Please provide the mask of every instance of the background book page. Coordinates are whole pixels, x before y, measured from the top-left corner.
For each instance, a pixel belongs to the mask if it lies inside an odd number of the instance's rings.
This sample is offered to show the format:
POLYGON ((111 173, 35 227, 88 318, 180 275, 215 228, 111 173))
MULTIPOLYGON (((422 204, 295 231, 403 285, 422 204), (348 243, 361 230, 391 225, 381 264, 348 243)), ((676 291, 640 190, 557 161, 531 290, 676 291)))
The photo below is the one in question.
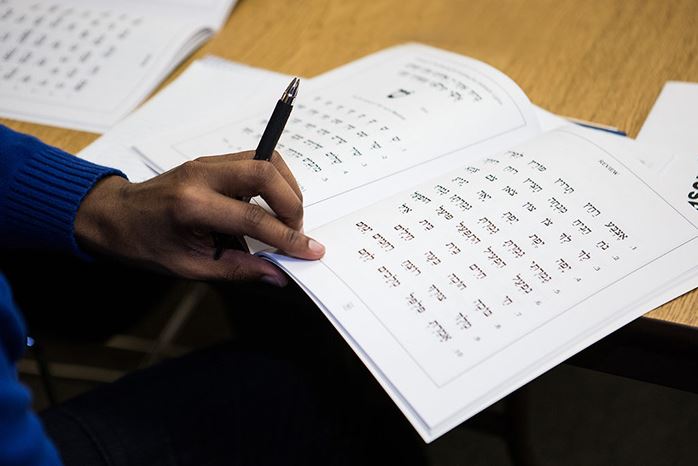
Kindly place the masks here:
MULTIPOLYGON (((504 147, 539 133, 537 120, 533 108, 518 87, 502 74, 482 63, 454 54, 423 46, 408 45, 394 48, 370 57, 370 67, 360 60, 355 68, 350 65, 343 67, 343 74, 308 84, 304 83, 290 119, 277 147, 296 177, 304 193, 304 202, 310 221, 327 221, 332 212, 346 211, 347 204, 360 205, 376 198, 377 194, 411 183, 414 175, 443 171, 468 152, 479 157, 492 146, 504 147)), ((163 171, 200 155, 236 152, 256 147, 272 107, 257 116, 242 121, 224 122, 207 122, 204 128, 158 135, 136 144, 136 148, 163 171)))

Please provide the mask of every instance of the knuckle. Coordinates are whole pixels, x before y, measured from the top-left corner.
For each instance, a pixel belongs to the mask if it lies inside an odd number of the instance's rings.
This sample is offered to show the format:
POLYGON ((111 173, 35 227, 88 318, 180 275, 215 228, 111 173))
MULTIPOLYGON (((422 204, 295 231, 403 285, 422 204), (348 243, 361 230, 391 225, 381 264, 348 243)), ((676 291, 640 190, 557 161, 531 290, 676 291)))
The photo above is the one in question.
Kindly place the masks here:
POLYGON ((231 155, 237 160, 250 160, 254 158, 255 152, 256 151, 249 150, 247 151, 238 152, 231 155))
POLYGON ((244 217, 244 223, 249 227, 257 227, 261 224, 263 220, 266 215, 264 209, 256 205, 249 205, 245 208, 244 217))
POLYGON ((303 204, 301 200, 297 200, 294 204, 292 212, 292 219, 294 220, 298 220, 298 221, 302 220, 304 213, 303 204))
POLYGON ((239 263, 234 263, 227 267, 226 267, 222 274, 224 280, 229 281, 238 281, 245 278, 245 271, 243 266, 239 263))
POLYGON ((194 159, 196 160, 191 160, 187 161, 180 165, 178 172, 179 172, 181 176, 185 179, 189 179, 201 172, 201 166, 205 163, 198 159, 194 159))
POLYGON ((274 170, 272 165, 265 161, 253 161, 252 168, 254 171, 254 175, 260 184, 265 184, 269 183, 272 179, 274 170))
POLYGON ((303 235, 299 231, 289 228, 287 228, 284 234, 284 243, 294 248, 300 247, 302 241, 303 235))
POLYGON ((197 188, 190 185, 180 185, 175 188, 173 195, 173 201, 171 204, 171 216, 180 223, 191 223, 196 221, 200 216, 203 206, 203 200, 197 188))
POLYGON ((274 151, 274 152, 270 160, 275 167, 281 172, 285 172, 290 174, 290 170, 289 170, 288 166, 282 156, 278 151, 274 151))
POLYGON ((191 162, 195 162, 197 164, 204 163, 213 159, 218 156, 199 156, 192 160, 191 162))

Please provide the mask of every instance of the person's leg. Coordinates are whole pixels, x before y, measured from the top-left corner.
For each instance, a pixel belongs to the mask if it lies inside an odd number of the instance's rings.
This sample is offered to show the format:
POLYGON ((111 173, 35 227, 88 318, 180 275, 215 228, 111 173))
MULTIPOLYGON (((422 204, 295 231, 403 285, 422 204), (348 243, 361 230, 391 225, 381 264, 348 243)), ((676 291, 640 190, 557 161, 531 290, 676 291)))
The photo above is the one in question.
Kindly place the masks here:
POLYGON ((371 458, 359 457, 341 434, 342 426, 331 425, 338 420, 322 412, 315 389, 292 365, 285 362, 240 351, 231 345, 224 345, 163 363, 146 370, 135 372, 112 384, 108 384, 42 413, 47 432, 56 444, 67 466, 108 466, 296 465, 371 464, 371 458))
POLYGON ((426 465, 424 443, 404 416, 325 316, 300 288, 292 284, 283 289, 277 289, 265 284, 221 284, 215 288, 224 296, 237 342, 250 351, 287 361, 303 373, 305 378, 318 388, 318 402, 324 412, 341 421, 334 425, 341 425, 343 435, 376 464, 426 465))
MULTIPOLYGON (((46 424, 66 458, 66 464, 103 464, 105 455, 127 459, 126 464, 167 464, 179 455, 186 457, 175 464, 235 464, 229 455, 243 455, 243 464, 313 464, 312 459, 331 458, 317 464, 423 464, 422 441, 376 382, 321 313, 296 286, 282 290, 253 284, 220 284, 233 317, 238 348, 199 353, 134 374, 44 413, 46 424), (285 424, 291 427, 285 435, 266 436, 285 424), (200 456, 200 444, 212 455, 209 463, 200 456), (309 449, 313 458, 297 461, 309 449), (214 436, 231 432, 232 437, 214 436), (277 449, 268 445, 279 441, 277 449)), ((20 302, 32 308, 30 323, 41 324, 52 318, 59 320, 46 327, 54 331, 54 324, 69 320, 68 333, 96 336, 114 330, 110 314, 123 322, 138 314, 128 303, 156 297, 172 279, 111 264, 80 262, 39 256, 29 263, 21 256, 10 262, 11 275, 20 287, 20 302), (85 292, 74 297, 76 288, 85 292)))

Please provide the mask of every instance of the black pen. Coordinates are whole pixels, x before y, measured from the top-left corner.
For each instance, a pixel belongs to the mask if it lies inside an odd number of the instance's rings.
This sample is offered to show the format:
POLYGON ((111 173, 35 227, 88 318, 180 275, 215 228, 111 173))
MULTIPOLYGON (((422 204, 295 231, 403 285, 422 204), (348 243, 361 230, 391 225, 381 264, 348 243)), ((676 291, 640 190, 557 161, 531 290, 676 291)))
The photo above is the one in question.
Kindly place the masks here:
MULTIPOLYGON (((297 96, 300 80, 296 77, 291 82, 277 103, 264 131, 254 155, 254 160, 262 160, 269 161, 273 154, 279 139, 284 129, 293 107, 293 102, 297 96)), ((218 260, 222 256, 224 249, 232 247, 249 253, 249 249, 243 237, 232 237, 215 232, 212 233, 215 251, 213 256, 214 260, 218 260)), ((244 201, 249 201, 249 198, 245 198, 244 201)))

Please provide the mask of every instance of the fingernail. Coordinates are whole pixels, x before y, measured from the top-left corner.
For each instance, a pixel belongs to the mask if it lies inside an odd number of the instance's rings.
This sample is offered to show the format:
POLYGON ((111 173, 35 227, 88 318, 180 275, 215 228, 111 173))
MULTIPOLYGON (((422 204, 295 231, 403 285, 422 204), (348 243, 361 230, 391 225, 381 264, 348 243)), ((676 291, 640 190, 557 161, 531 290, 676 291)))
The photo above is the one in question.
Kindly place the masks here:
POLYGON ((284 287, 287 285, 287 281, 285 277, 281 276, 266 275, 261 277, 261 281, 276 287, 284 287))
POLYGON ((321 244, 313 239, 309 239, 308 244, 308 248, 313 252, 319 254, 323 254, 325 251, 325 247, 321 244))

